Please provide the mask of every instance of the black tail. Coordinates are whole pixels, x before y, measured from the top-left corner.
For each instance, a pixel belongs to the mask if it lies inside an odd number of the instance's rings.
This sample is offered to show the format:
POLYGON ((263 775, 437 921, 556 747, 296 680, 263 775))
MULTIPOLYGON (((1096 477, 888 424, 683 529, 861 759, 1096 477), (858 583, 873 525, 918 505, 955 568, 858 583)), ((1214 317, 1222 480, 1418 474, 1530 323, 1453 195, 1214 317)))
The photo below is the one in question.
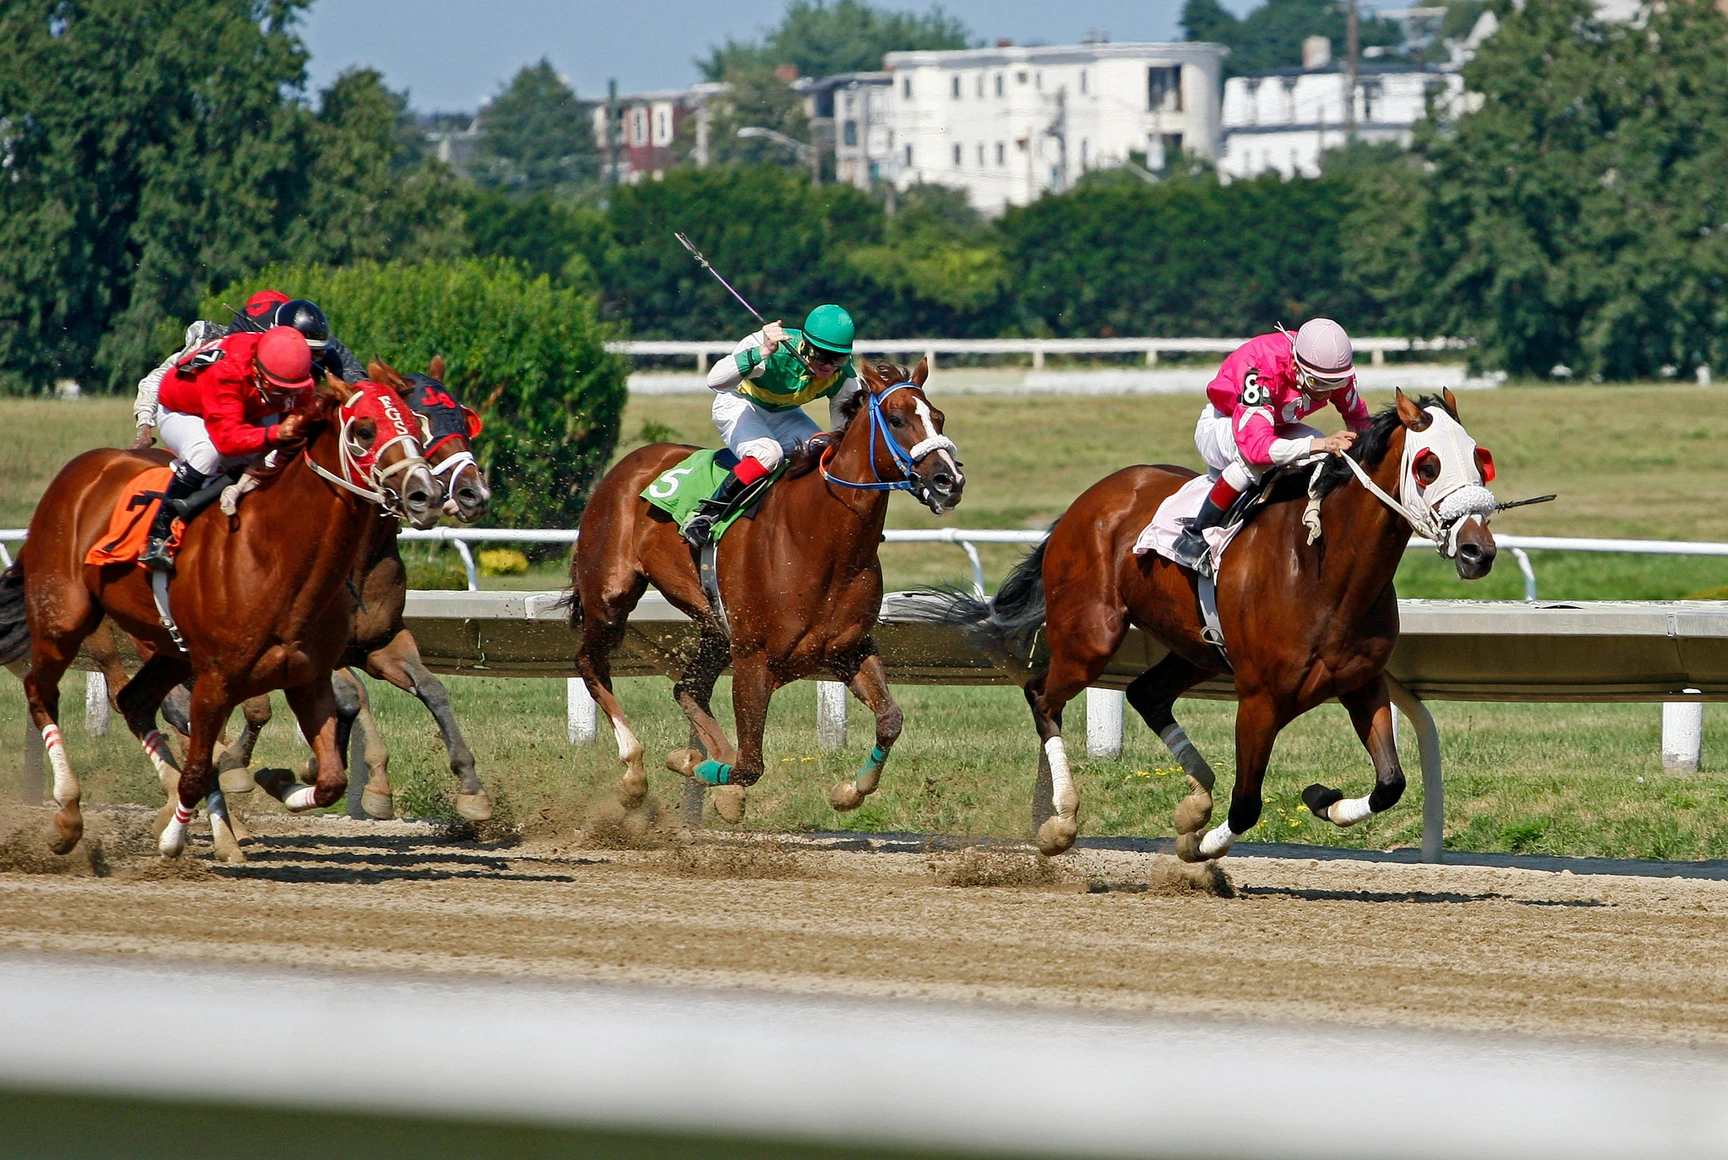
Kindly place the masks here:
POLYGON ((1046 544, 1041 542, 1009 574, 993 599, 987 601, 978 598, 971 590, 954 587, 908 593, 925 598, 912 605, 910 617, 923 622, 964 626, 981 635, 996 648, 1025 655, 1030 652, 1033 638, 1045 620, 1045 598, 1042 570, 1046 544))
POLYGON ((18 560, 0 574, 0 665, 11 664, 26 657, 30 651, 30 638, 26 615, 23 562, 18 560))

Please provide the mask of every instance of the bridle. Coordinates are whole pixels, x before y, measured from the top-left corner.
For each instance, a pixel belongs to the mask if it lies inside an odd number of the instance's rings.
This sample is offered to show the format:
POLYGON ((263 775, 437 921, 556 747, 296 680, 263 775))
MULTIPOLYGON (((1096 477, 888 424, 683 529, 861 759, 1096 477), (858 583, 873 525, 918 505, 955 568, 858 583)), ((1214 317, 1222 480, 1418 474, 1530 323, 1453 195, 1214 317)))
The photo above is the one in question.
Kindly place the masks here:
POLYGON ((921 500, 927 484, 916 474, 916 467, 926 457, 936 450, 946 450, 952 455, 957 454, 957 446, 948 438, 936 432, 906 450, 892 437, 881 402, 894 392, 904 388, 917 390, 916 383, 902 382, 889 386, 878 394, 866 391, 868 420, 870 425, 869 445, 870 451, 869 460, 874 480, 870 482, 845 480, 830 473, 828 463, 838 448, 838 441, 829 445, 819 460, 819 468, 825 481, 852 489, 868 491, 908 491, 921 500), (895 464, 902 473, 902 478, 883 481, 877 469, 874 448, 879 435, 886 445, 895 464))
POLYGON ((476 458, 471 450, 464 450, 453 454, 434 465, 429 466, 430 473, 442 482, 446 493, 446 498, 443 508, 446 515, 459 516, 459 508, 454 497, 456 481, 464 470, 472 468, 479 480, 481 475, 476 458), (448 474, 447 481, 441 478, 448 474))
POLYGON ((1395 499, 1377 485, 1355 459, 1346 453, 1341 456, 1365 489, 1410 524, 1415 533, 1434 542, 1439 553, 1448 560, 1457 557, 1458 537, 1466 520, 1474 515, 1485 519, 1498 508, 1494 494, 1484 486, 1475 457, 1476 444, 1460 424, 1440 408, 1429 407, 1430 423, 1421 432, 1406 430, 1400 465, 1400 499, 1395 499), (1441 471, 1432 484, 1421 485, 1413 469, 1418 456, 1442 446, 1446 453, 1439 455, 1441 471))
POLYGON ((391 478, 420 468, 431 470, 420 450, 419 443, 412 430, 381 400, 376 400, 397 428, 397 434, 375 448, 365 448, 351 434, 352 425, 363 416, 348 413, 350 406, 367 396, 364 391, 358 391, 338 407, 342 420, 338 439, 341 474, 332 473, 314 461, 307 448, 303 448, 302 455, 307 465, 315 474, 335 485, 378 505, 389 515, 406 520, 410 518, 397 491, 391 487, 391 478), (408 444, 402 459, 387 467, 381 465, 382 456, 392 447, 400 443, 408 444))

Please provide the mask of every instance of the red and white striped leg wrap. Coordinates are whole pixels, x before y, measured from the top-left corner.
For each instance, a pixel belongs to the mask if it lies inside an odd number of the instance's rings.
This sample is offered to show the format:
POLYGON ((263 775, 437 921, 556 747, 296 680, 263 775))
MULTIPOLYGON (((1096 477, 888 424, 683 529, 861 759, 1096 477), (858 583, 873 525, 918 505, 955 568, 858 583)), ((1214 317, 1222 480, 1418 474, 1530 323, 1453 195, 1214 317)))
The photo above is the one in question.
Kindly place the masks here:
POLYGON ((317 804, 315 800, 316 786, 303 786, 292 791, 282 799, 285 807, 294 812, 300 812, 316 808, 317 804))
POLYGON ((62 735, 57 725, 51 722, 42 728, 42 735, 45 749, 52 765, 54 777, 54 799, 63 808, 80 797, 80 787, 70 765, 62 735))
POLYGON ((183 826, 189 824, 193 815, 193 810, 187 807, 183 804, 177 804, 176 807, 174 817, 175 822, 183 826))
POLYGON ((177 857, 185 849, 187 830, 194 810, 176 800, 173 817, 164 828, 159 840, 159 850, 165 857, 177 857))
POLYGON ((154 765, 159 778, 163 778, 169 773, 177 773, 178 769, 165 736, 153 728, 141 740, 142 747, 154 765))

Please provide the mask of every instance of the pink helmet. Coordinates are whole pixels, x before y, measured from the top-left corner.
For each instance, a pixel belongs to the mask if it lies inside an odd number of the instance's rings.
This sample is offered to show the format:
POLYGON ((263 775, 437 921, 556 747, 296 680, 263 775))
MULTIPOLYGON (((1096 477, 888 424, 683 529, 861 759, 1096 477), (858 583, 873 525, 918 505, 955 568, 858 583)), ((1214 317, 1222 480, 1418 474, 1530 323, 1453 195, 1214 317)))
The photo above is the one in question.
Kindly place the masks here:
POLYGON ((1341 383, 1354 374, 1352 345, 1348 336, 1339 323, 1327 318, 1314 318, 1303 324, 1295 336, 1293 345, 1294 357, 1300 368, 1316 379, 1341 383))

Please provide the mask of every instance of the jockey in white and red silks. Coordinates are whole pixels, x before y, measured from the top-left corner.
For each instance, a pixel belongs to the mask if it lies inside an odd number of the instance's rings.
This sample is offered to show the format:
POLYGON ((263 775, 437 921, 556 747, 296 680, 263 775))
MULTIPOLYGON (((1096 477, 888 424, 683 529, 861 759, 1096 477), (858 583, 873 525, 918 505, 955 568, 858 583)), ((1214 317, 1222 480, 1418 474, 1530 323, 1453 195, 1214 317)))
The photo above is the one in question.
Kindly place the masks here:
POLYGON ((1177 540, 1173 550, 1184 565, 1206 574, 1211 570, 1211 557, 1201 531, 1219 525, 1236 499, 1271 466, 1291 464, 1314 454, 1343 452, 1372 420, 1356 388, 1352 346, 1343 328, 1332 319, 1318 318, 1306 322, 1294 336, 1282 328, 1249 340, 1228 357, 1208 387, 1208 404, 1203 408, 1195 432, 1196 445, 1216 482, 1201 508, 1177 540), (1330 403, 1339 410, 1349 430, 1329 436, 1299 421, 1330 403))

